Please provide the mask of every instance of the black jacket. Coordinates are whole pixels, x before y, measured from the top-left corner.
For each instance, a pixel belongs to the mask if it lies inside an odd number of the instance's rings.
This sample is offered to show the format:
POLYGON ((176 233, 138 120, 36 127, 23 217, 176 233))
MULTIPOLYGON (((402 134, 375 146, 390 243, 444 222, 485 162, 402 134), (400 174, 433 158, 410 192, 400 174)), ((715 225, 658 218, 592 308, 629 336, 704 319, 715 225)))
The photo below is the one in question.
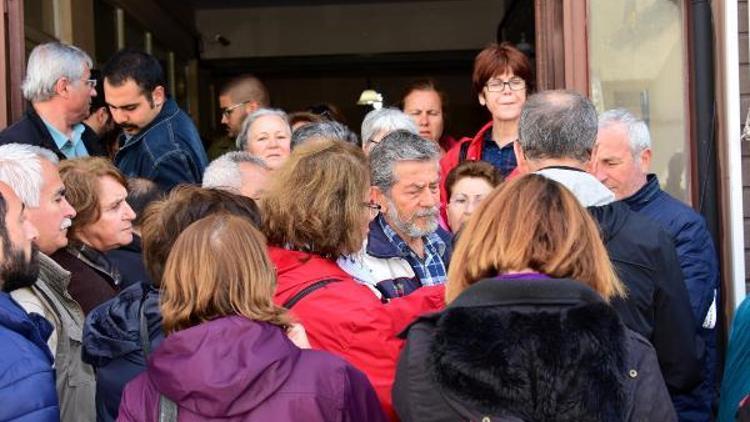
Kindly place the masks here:
POLYGON ((117 269, 121 276, 120 289, 124 289, 134 284, 141 282, 152 284, 146 270, 143 258, 142 241, 140 236, 134 234, 132 243, 110 251, 105 254, 109 262, 117 269))
POLYGON ((689 298, 673 243, 669 235, 656 224, 647 218, 634 212, 623 202, 615 202, 604 206, 587 208, 599 225, 606 248, 617 274, 628 290, 628 297, 624 300, 615 300, 612 304, 626 325, 649 340, 654 345, 665 381, 671 393, 689 391, 701 381, 701 372, 704 349, 702 340, 696 335, 695 324, 689 298))
MULTIPOLYGON (((0 145, 11 143, 27 144, 42 147, 53 151, 61 160, 67 158, 57 146, 47 128, 41 118, 36 112, 32 105, 28 104, 25 115, 20 120, 9 126, 0 132, 0 145)), ((103 145, 101 145, 98 138, 93 131, 84 131, 80 137, 85 146, 90 156, 106 156, 106 151, 103 145)))
POLYGON ((403 422, 420 421, 490 420, 497 421, 672 421, 676 418, 651 345, 639 335, 624 327, 614 310, 586 285, 570 280, 539 279, 533 280, 508 280, 488 279, 471 286, 443 311, 418 320, 406 330, 407 342, 399 360, 393 392, 394 407, 403 422))

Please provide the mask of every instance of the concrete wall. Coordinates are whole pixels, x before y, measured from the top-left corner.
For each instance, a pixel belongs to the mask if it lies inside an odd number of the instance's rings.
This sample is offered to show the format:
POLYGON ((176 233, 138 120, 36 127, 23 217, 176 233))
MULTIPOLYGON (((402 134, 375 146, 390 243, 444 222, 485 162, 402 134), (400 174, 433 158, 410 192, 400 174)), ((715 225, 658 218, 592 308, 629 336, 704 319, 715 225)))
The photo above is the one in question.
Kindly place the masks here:
POLYGON ((196 11, 196 25, 204 38, 204 51, 202 57, 206 59, 221 58, 361 54, 394 52, 456 50, 479 49, 495 38, 497 25, 502 17, 504 0, 443 0, 439 1, 407 1, 384 4, 374 3, 343 5, 259 7, 236 9, 209 9, 196 11), (223 46, 211 40, 218 32, 230 40, 231 45, 223 46))

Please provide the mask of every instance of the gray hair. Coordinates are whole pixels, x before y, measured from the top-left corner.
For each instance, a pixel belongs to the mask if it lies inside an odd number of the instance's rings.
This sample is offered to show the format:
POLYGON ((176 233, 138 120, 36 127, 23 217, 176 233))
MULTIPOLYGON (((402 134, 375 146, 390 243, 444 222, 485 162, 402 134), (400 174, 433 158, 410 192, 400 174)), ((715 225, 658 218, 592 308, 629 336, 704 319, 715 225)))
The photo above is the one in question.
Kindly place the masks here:
POLYGON ((623 125, 627 133, 631 152, 634 155, 639 153, 651 147, 651 140, 649 130, 645 122, 626 109, 622 108, 616 108, 604 112, 599 116, 598 125, 599 129, 605 128, 615 125, 623 125))
POLYGON ((335 140, 351 143, 358 146, 360 145, 356 134, 352 132, 349 128, 339 122, 329 121, 323 122, 309 123, 302 126, 293 132, 291 140, 291 147, 294 148, 307 141, 315 138, 335 140))
MULTIPOLYGON (((287 114, 282 109, 260 108, 247 116, 243 122, 236 140, 236 145, 239 151, 243 151, 246 149, 248 141, 248 136, 249 130, 256 120, 265 116, 277 116, 283 119, 289 127, 289 119, 287 114)), ((291 132, 291 126, 290 129, 290 134, 291 132)))
POLYGON ((402 111, 396 108, 384 108, 370 111, 364 118, 362 123, 361 134, 362 143, 365 144, 371 140, 378 132, 383 131, 391 132, 398 130, 405 130, 414 134, 418 134, 418 128, 412 119, 402 111))
POLYGON ((50 150, 36 146, 16 143, 0 145, 0 181, 10 186, 16 194, 27 206, 35 208, 40 205, 40 195, 44 182, 41 160, 46 160, 55 165, 59 163, 58 157, 50 150))
POLYGON ((233 151, 224 154, 211 162, 206 169, 203 176, 202 187, 207 188, 215 188, 229 191, 235 193, 239 193, 241 189, 242 177, 240 167, 240 163, 247 163, 267 170, 269 169, 265 162, 245 151, 233 151))
POLYGON ((370 152, 369 158, 371 177, 371 185, 379 188, 382 192, 387 193, 396 182, 394 171, 395 164, 402 161, 414 161, 425 162, 434 161, 437 167, 440 154, 437 144, 405 130, 398 130, 390 133, 381 140, 370 152))
POLYGON ((55 96, 55 86, 58 80, 64 77, 72 82, 81 80, 84 73, 85 67, 91 68, 93 64, 89 55, 80 49, 74 46, 57 42, 52 42, 39 45, 33 49, 29 57, 26 71, 26 75, 22 84, 23 97, 32 102, 43 102, 55 96))
POLYGON ((519 125, 519 142, 526 157, 530 159, 554 158, 571 158, 581 162, 589 160, 595 143, 597 131, 597 115, 594 105, 585 97, 573 91, 555 90, 534 94, 528 98, 521 113, 519 125))

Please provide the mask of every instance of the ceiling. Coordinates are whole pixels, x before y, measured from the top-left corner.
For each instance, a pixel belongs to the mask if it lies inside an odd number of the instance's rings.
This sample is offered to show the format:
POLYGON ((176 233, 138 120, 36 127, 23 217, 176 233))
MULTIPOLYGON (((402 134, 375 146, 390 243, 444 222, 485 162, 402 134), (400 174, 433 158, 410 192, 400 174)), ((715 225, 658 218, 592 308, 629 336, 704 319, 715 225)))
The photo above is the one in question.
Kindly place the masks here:
MULTIPOLYGON (((401 2, 398 0, 187 0, 187 3, 196 9, 244 8, 261 7, 275 6, 273 7, 286 6, 312 6, 335 5, 369 4, 374 3, 388 3, 401 2)), ((412 2, 431 1, 433 0, 408 0, 412 2)), ((459 0, 447 0, 450 1, 461 1, 459 0)))

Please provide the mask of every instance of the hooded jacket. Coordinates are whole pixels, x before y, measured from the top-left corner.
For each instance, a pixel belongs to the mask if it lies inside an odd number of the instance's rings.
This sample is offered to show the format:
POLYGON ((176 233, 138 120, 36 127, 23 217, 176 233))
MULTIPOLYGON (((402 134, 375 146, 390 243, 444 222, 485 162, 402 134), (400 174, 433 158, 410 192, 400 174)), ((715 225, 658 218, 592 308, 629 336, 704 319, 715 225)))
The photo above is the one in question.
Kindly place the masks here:
POLYGON ((645 339, 623 326, 616 313, 593 290, 579 282, 538 278, 521 280, 505 279, 487 279, 472 285, 442 312, 421 318, 406 331, 407 343, 399 361, 393 396, 398 415, 403 422, 475 420, 510 421, 649 421, 668 422, 676 419, 653 349, 645 339))
POLYGON ((367 375, 388 415, 394 417, 390 394, 395 372, 396 360, 404 342, 396 335, 421 314, 441 309, 444 305, 444 286, 422 287, 408 296, 395 298, 384 305, 369 288, 356 282, 333 261, 316 255, 273 247, 269 247, 269 254, 277 269, 277 288, 274 299, 277 304, 282 305, 300 292, 322 280, 334 281, 309 293, 291 308, 291 312, 305 328, 312 348, 325 350, 341 357, 367 375))
POLYGON ((384 416, 372 388, 364 375, 341 359, 324 352, 300 349, 289 340, 281 328, 267 323, 256 322, 240 316, 218 318, 169 335, 149 359, 147 372, 136 377, 125 389, 117 421, 158 421, 159 395, 163 395, 178 404, 178 421, 207 421, 214 420, 253 421, 385 421, 384 416))
POLYGON ((124 387, 131 380, 146 369, 146 365, 140 332, 140 309, 143 308, 149 334, 149 343, 152 350, 160 344, 164 337, 161 327, 162 320, 159 307, 159 291, 148 283, 137 283, 122 291, 114 298, 97 307, 87 315, 83 332, 83 360, 96 368, 96 407, 97 421, 115 421, 124 387))
POLYGON ((45 342, 52 330, 50 323, 37 314, 28 314, 6 293, 0 291, 0 421, 56 422, 60 420, 57 394, 55 388, 55 379, 52 356, 45 342))

